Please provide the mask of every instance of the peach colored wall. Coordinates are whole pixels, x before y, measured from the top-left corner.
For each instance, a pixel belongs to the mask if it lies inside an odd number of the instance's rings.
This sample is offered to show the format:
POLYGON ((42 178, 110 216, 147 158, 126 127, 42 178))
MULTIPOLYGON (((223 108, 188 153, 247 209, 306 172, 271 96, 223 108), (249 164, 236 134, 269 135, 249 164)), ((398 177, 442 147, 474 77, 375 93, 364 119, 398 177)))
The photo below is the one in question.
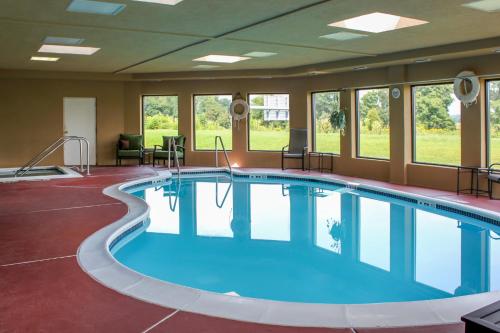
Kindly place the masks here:
MULTIPOLYGON (((250 93, 290 93, 290 127, 311 129, 311 116, 310 93, 314 91, 341 90, 341 105, 348 109, 346 134, 341 137, 341 155, 334 158, 334 172, 347 175, 440 189, 455 190, 455 168, 415 164, 411 163, 411 84, 405 82, 451 81, 462 69, 471 69, 480 75, 500 73, 500 64, 496 55, 441 62, 388 67, 363 71, 304 77, 248 79, 226 79, 147 81, 132 81, 130 77, 122 77, 123 81, 117 81, 118 77, 97 75, 94 81, 91 75, 76 75, 74 80, 70 79, 73 74, 47 73, 47 79, 43 79, 40 73, 13 72, 6 74, 0 70, 0 83, 1 111, 0 136, 13 144, 2 146, 0 166, 14 166, 22 164, 35 153, 62 133, 62 96, 97 96, 98 132, 98 164, 114 164, 114 145, 119 132, 141 132, 141 96, 153 94, 175 95, 179 96, 179 131, 187 136, 187 165, 214 165, 214 152, 198 151, 193 150, 193 126, 192 103, 194 94, 234 94, 239 92, 244 96, 250 93), (402 93, 399 99, 390 98, 391 162, 356 158, 355 89, 363 87, 378 87, 400 88, 402 93), (19 127, 12 124, 24 124, 19 127)), ((462 162, 467 165, 485 164, 484 130, 484 99, 482 95, 477 104, 462 112, 462 162)), ((247 150, 247 123, 243 120, 238 128, 233 127, 233 149, 230 153, 231 162, 248 167, 280 167, 280 152, 252 152, 247 150)), ((62 163, 62 153, 51 158, 50 163, 62 163)))
MULTIPOLYGON (((117 135, 123 131, 124 125, 123 107, 124 103, 124 82, 72 80, 0 78, 0 135, 2 143, 0 147, 0 167, 12 167, 22 165, 48 145, 63 135, 63 97, 96 97, 97 103, 96 119, 97 123, 97 164, 114 164, 114 145, 117 135)), ((63 163, 63 153, 60 149, 41 164, 47 165, 63 163)))

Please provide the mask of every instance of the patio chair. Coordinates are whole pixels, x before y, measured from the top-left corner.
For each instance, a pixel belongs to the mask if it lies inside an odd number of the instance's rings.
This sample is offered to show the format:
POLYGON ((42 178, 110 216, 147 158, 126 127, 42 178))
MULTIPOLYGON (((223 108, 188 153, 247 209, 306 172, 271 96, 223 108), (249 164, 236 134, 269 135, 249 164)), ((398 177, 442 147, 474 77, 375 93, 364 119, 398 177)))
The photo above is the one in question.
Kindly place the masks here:
POLYGON ((137 159, 140 165, 144 164, 143 163, 144 150, 143 145, 143 136, 135 134, 120 134, 120 137, 117 143, 116 150, 116 166, 121 165, 122 159, 137 159))
POLYGON ((286 159, 302 159, 302 170, 305 170, 305 157, 307 153, 307 129, 290 129, 290 135, 289 144, 282 148, 281 161, 282 170, 285 170, 284 163, 286 159), (289 149, 285 151, 286 147, 289 149))
POLYGON ((174 153, 172 148, 173 147, 169 147, 169 140, 172 146, 175 142, 177 153, 178 159, 182 161, 182 165, 185 166, 185 147, 184 147, 186 139, 183 135, 177 136, 163 136, 163 145, 155 145, 153 153, 153 168, 155 165, 155 160, 163 160, 163 164, 165 165, 165 161, 169 159, 169 150, 170 152, 170 160, 174 161, 174 153))
POLYGON ((500 163, 493 163, 495 164, 491 164, 488 168, 488 190, 489 198, 493 200, 493 184, 500 184, 500 163))

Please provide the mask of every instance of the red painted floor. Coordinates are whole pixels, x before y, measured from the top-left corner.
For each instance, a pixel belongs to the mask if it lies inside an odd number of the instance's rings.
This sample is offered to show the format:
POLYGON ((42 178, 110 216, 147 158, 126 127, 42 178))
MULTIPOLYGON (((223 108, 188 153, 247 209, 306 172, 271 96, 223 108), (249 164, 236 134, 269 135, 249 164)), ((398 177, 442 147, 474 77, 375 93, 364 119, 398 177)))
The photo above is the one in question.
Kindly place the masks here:
MULTIPOLYGON (((151 167, 101 167, 92 169, 92 176, 76 179, 0 184, 0 332, 179 332, 226 333, 266 332, 273 333, 339 332, 378 333, 386 332, 417 333, 456 333, 465 331, 462 324, 440 326, 390 329, 317 329, 271 326, 221 319, 164 308, 146 303, 124 296, 97 283, 79 268, 75 255, 80 243, 92 233, 123 216, 127 210, 127 206, 102 194, 102 189, 112 184, 155 174, 151 167)), ((469 196, 457 196, 453 193, 412 187, 398 186, 377 181, 359 180, 363 182, 453 200, 459 200, 478 207, 500 211, 500 202, 469 196)), ((353 178, 334 176, 341 179, 358 180, 353 178)))

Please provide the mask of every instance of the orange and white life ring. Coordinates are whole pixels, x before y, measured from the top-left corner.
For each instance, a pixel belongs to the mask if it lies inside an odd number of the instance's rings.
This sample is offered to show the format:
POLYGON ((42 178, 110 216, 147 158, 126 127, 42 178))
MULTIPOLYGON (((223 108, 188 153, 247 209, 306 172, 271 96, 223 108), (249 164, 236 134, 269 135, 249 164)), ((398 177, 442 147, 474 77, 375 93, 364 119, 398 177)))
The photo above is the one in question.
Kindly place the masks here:
POLYGON ((470 71, 463 71, 459 73, 454 81, 454 92, 457 98, 467 107, 476 102, 478 96, 480 92, 480 83, 478 78, 474 72, 470 71))

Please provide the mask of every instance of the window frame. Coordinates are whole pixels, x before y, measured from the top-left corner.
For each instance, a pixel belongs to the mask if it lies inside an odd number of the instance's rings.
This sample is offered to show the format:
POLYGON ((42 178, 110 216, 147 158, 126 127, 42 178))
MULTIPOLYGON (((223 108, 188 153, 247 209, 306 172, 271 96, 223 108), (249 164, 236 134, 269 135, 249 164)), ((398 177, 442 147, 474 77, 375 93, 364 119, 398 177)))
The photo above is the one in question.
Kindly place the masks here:
MULTIPOLYGON (((232 101, 234 97, 232 93, 195 93, 197 94, 192 94, 192 105, 191 109, 192 117, 192 142, 193 148, 192 146, 193 151, 210 152, 216 151, 215 150, 215 146, 214 149, 197 149, 196 146, 196 111, 195 107, 196 105, 195 100, 196 96, 227 96, 227 95, 231 96, 232 101)), ((233 121, 231 118, 231 149, 226 149, 226 151, 231 152, 233 144, 232 146, 233 137, 232 133, 233 127, 233 121)), ((229 109, 228 112, 229 114, 229 109)))
MULTIPOLYGON (((322 90, 318 91, 314 91, 310 92, 310 96, 311 118, 311 135, 312 133, 311 140, 311 147, 313 152, 317 152, 316 147, 316 121, 314 103, 314 94, 321 93, 339 93, 343 90, 322 90)), ((339 156, 341 155, 341 151, 337 152, 339 153, 329 152, 322 152, 325 153, 331 154, 335 156, 339 156)), ((340 94, 339 96, 339 103, 340 101, 340 94)))
MULTIPOLYGON (((462 162, 460 165, 446 164, 427 162, 420 162, 416 161, 416 135, 417 137, 416 128, 416 106, 415 89, 413 88, 425 86, 445 85, 449 84, 453 85, 454 82, 446 81, 444 82, 433 82, 417 84, 411 85, 411 143, 412 147, 411 152, 412 150, 411 162, 412 164, 432 166, 448 167, 455 168, 462 165, 462 162)), ((462 141, 460 141, 460 149, 462 145, 462 141)), ((461 115, 462 109, 460 112, 460 117, 461 115)), ((460 130, 460 136, 461 134, 461 128, 460 130)))
MULTIPOLYGON (((249 113, 246 119, 247 123, 247 152, 265 152, 263 153, 269 152, 273 153, 277 152, 281 152, 281 150, 258 150, 260 149, 254 150, 250 149, 250 122, 251 114, 250 95, 288 95, 289 101, 289 107, 288 111, 289 113, 289 118, 288 122, 290 123, 290 117, 291 113, 290 110, 290 101, 291 93, 287 92, 248 92, 247 95, 247 100, 249 107, 249 113)), ((290 127, 289 125, 288 131, 288 135, 290 135, 290 127)))
POLYGON ((500 82, 500 78, 494 78, 485 80, 485 104, 484 102, 485 108, 485 137, 486 143, 485 141, 486 155, 486 167, 488 167, 493 163, 497 163, 491 161, 491 153, 490 149, 491 145, 490 130, 490 123, 491 119, 490 110, 490 91, 489 86, 490 82, 500 82))
MULTIPOLYGON (((377 87, 355 88, 355 120, 356 142, 356 159, 363 159, 379 161, 391 161, 390 150, 390 141, 391 137, 390 124, 389 127, 389 158, 377 157, 373 157, 361 156, 360 151, 360 125, 359 102, 359 91, 364 90, 372 90, 387 89, 388 92, 389 102, 391 97, 390 92, 390 86, 377 86, 377 87)), ((390 120, 390 104, 389 106, 389 122, 390 120)))
MULTIPOLYGON (((145 97, 177 97, 177 109, 178 115, 177 113, 177 118, 179 121, 179 98, 178 94, 142 94, 141 97, 141 133, 143 137, 143 142, 142 142, 144 149, 152 149, 155 147, 146 147, 145 142, 146 142, 145 133, 145 128, 144 101, 145 97)), ((178 134, 179 132, 179 127, 178 129, 178 134)))

